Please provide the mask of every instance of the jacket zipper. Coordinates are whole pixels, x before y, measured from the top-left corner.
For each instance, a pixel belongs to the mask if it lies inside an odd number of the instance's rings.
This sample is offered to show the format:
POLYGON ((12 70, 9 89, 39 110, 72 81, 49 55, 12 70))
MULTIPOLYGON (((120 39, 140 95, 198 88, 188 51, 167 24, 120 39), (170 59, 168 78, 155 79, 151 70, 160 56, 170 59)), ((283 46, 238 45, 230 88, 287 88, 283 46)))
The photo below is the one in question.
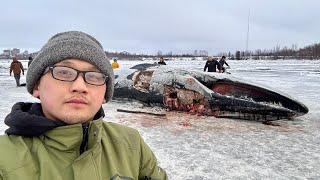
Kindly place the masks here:
POLYGON ((83 125, 82 123, 83 137, 80 148, 80 156, 86 149, 86 147, 88 143, 88 138, 89 132, 88 134, 89 130, 88 132, 89 128, 89 123, 84 123, 83 125))

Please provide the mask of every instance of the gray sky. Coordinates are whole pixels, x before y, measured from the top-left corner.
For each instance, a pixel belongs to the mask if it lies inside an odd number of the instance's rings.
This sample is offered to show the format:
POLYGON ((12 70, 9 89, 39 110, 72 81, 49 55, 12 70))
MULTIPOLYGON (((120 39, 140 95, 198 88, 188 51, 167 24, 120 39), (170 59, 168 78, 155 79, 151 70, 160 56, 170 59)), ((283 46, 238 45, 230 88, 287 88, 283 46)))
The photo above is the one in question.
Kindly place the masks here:
POLYGON ((164 53, 171 51, 175 53, 184 53, 196 50, 207 50, 211 55, 224 51, 229 51, 233 53, 237 50, 245 50, 246 46, 247 22, 250 7, 250 21, 249 50, 262 49, 271 49, 277 45, 291 47, 293 43, 301 47, 319 42, 320 30, 320 0, 314 0, 185 0, 54 0, 50 1, 32 0, 7 0, 1 1, 0 20, 0 50, 15 47, 32 51, 37 51, 53 35, 59 32, 71 30, 77 30, 86 32, 97 38, 107 51, 124 51, 155 54, 160 50, 164 53))

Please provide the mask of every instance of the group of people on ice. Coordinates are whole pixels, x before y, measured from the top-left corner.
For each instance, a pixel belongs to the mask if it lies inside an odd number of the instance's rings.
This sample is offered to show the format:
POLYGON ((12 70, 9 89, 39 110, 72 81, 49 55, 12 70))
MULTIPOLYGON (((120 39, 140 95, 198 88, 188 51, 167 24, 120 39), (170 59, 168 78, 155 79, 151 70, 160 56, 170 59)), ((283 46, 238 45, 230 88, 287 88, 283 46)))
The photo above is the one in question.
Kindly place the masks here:
MULTIPOLYGON (((215 59, 211 56, 208 56, 208 60, 207 60, 205 65, 204 67, 204 71, 207 71, 208 68, 208 72, 214 72, 225 73, 226 69, 227 68, 223 66, 225 65, 229 68, 230 68, 229 64, 226 61, 226 57, 224 56, 222 56, 220 60, 215 59)), ((165 62, 163 57, 160 57, 159 62, 157 62, 157 64, 164 65, 166 65, 166 62, 165 62)))
POLYGON ((204 67, 204 71, 206 71, 208 68, 208 72, 216 72, 218 71, 220 73, 224 73, 226 69, 224 66, 224 64, 228 66, 229 67, 230 67, 228 63, 226 61, 226 57, 224 56, 223 55, 219 61, 218 60, 213 58, 214 57, 209 56, 207 61, 204 67))
MULTIPOLYGON (((209 56, 207 61, 204 67, 204 71, 207 71, 208 68, 208 72, 214 72, 225 73, 226 69, 226 67, 224 67, 224 65, 228 66, 229 69, 230 68, 229 64, 226 61, 226 57, 224 56, 222 56, 220 60, 215 59, 211 56, 209 56)), ((166 64, 163 57, 160 57, 160 59, 158 63, 157 64, 163 65, 167 65, 166 64)))

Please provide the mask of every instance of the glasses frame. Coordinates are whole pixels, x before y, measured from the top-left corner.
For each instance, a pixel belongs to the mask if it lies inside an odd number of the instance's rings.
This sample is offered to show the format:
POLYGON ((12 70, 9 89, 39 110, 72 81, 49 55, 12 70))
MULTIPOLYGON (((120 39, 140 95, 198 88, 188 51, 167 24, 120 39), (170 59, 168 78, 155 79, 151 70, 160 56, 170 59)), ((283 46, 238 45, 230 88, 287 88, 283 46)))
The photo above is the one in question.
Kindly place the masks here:
POLYGON ((83 74, 82 77, 84 81, 88 84, 97 86, 101 86, 105 84, 109 81, 109 77, 106 75, 100 72, 96 71, 82 71, 75 69, 71 67, 65 66, 59 66, 53 65, 55 66, 49 66, 45 72, 43 73, 45 74, 49 71, 51 71, 51 76, 55 79, 61 81, 69 82, 73 82, 78 78, 80 73, 83 74), (72 80, 65 80, 59 79, 55 77, 53 71, 55 67, 64 67, 72 69, 76 71, 77 73, 76 77, 72 80), (104 77, 105 79, 103 84, 94 84, 87 82, 86 77, 86 73, 90 73, 88 72, 92 72, 101 73, 104 77))

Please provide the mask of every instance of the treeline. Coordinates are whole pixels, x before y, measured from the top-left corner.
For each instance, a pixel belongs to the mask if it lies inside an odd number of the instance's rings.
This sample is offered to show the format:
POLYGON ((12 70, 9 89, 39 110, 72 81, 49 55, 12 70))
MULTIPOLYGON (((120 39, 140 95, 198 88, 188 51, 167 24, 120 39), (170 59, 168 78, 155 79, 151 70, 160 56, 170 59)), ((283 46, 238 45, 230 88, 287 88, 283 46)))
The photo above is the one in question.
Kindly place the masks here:
POLYGON ((315 43, 315 44, 307 46, 303 48, 298 49, 296 45, 292 45, 292 47, 291 48, 278 46, 270 50, 263 50, 259 49, 254 51, 255 52, 247 51, 248 52, 242 51, 237 51, 234 56, 229 54, 231 53, 225 54, 227 53, 221 53, 228 56, 232 59, 238 59, 236 60, 252 58, 253 59, 274 59, 272 60, 281 59, 308 59, 312 60, 316 59, 320 59, 320 43, 315 43))
MULTIPOLYGON (((320 43, 316 43, 302 48, 297 48, 297 45, 293 45, 290 47, 285 46, 283 47, 277 46, 272 49, 266 49, 264 50, 258 49, 254 51, 236 51, 234 54, 230 52, 226 53, 220 53, 213 56, 219 56, 217 57, 225 56, 231 59, 241 60, 246 59, 254 59, 258 60, 269 59, 273 60, 282 59, 308 59, 312 60, 316 59, 320 59, 320 43)), ((172 53, 160 55, 159 54, 155 55, 141 54, 130 53, 125 51, 121 52, 106 52, 107 57, 111 58, 124 59, 133 59, 133 60, 145 58, 154 58, 162 56, 166 58, 179 57, 203 57, 198 55, 189 53, 185 54, 172 54, 172 53)), ((208 55, 203 55, 204 57, 208 55)))
POLYGON ((126 59, 131 60, 140 59, 144 57, 144 58, 153 57, 152 55, 140 54, 130 53, 125 51, 121 52, 106 52, 108 51, 105 52, 107 57, 111 59, 126 59))
MULTIPOLYGON (((221 53, 214 55, 219 57, 224 56, 228 57, 230 59, 242 60, 245 59, 257 59, 255 60, 264 59, 270 59, 274 60, 279 59, 308 59, 312 60, 316 59, 320 60, 320 43, 316 43, 299 49, 298 50, 297 45, 293 45, 289 48, 285 46, 284 47, 276 46, 275 48, 268 50, 264 50, 258 49, 254 51, 236 51, 234 54, 230 52, 226 53, 221 53)), ((198 55, 199 53, 174 54, 170 53, 161 55, 162 54, 153 55, 130 53, 125 51, 119 52, 106 52, 105 52, 108 58, 113 59, 113 58, 120 59, 136 60, 146 58, 158 58, 161 56, 165 58, 180 57, 205 57, 209 55, 207 54, 198 55)), ((18 55, 18 59, 26 59, 30 56, 35 57, 37 54, 37 52, 19 56, 18 55)), ((8 55, 3 55, 3 57, 0 56, 0 59, 8 59, 12 58, 8 55)))
POLYGON ((120 59, 135 60, 145 58, 157 58, 162 57, 166 58, 179 57, 203 57, 199 55, 187 54, 189 53, 183 54, 170 54, 156 55, 140 54, 130 53, 125 51, 121 52, 107 52, 106 50, 106 56, 111 59, 115 58, 116 59, 120 59))

